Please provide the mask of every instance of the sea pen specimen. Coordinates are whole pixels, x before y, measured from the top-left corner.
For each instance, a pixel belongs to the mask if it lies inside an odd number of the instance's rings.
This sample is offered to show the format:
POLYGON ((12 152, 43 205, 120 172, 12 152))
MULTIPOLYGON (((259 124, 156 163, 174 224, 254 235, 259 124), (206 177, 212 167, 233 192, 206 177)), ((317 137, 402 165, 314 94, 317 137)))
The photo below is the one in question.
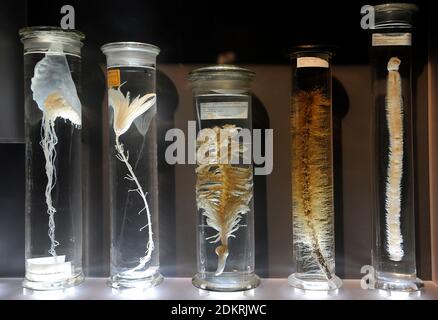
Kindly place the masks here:
POLYGON ((401 76, 398 70, 401 60, 396 57, 392 57, 389 61, 387 67, 388 71, 386 103, 386 115, 389 137, 389 148, 388 167, 386 183, 386 203, 385 201, 386 218, 387 251, 390 259, 394 261, 401 261, 404 255, 403 246, 402 248, 403 240, 401 230, 400 216, 401 212, 401 186, 403 170, 403 108, 401 76))
POLYGON ((235 237, 234 233, 239 229, 242 216, 250 211, 249 204, 252 198, 252 167, 249 166, 245 167, 229 164, 225 159, 229 159, 233 156, 232 152, 244 153, 243 146, 234 149, 232 142, 224 144, 224 138, 232 141, 240 129, 233 125, 225 125, 221 128, 217 127, 212 128, 216 135, 216 139, 205 141, 198 140, 198 148, 204 148, 217 157, 213 164, 199 164, 196 170, 197 178, 196 188, 197 204, 198 210, 202 210, 202 214, 206 217, 206 224, 218 232, 214 235, 207 238, 212 243, 221 243, 214 249, 218 257, 218 265, 215 275, 219 275, 223 273, 229 253, 229 238, 235 237))
POLYGON ((132 272, 141 269, 151 258, 152 252, 154 249, 151 215, 146 197, 146 193, 143 190, 129 162, 129 151, 125 151, 122 143, 120 143, 120 136, 127 132, 134 121, 154 106, 156 99, 156 94, 146 94, 142 96, 138 96, 131 102, 129 92, 124 96, 120 89, 123 84, 116 89, 112 88, 108 89, 109 104, 113 109, 113 127, 115 134, 115 148, 118 154, 116 155, 117 159, 124 163, 129 172, 124 178, 135 183, 136 187, 135 189, 128 190, 128 192, 137 192, 143 200, 144 206, 138 213, 139 214, 146 210, 147 220, 147 224, 139 229, 141 231, 147 227, 148 229, 148 241, 146 247, 145 256, 141 258, 138 266, 130 270, 132 272))
POLYGON ((40 144, 43 150, 46 163, 45 167, 47 179, 45 194, 47 209, 47 214, 49 215, 48 230, 48 235, 51 242, 49 252, 52 256, 56 256, 56 248, 59 244, 55 237, 55 216, 56 210, 53 204, 51 193, 56 184, 56 169, 55 165, 56 155, 56 147, 58 140, 55 128, 55 119, 60 118, 70 121, 73 126, 78 127, 81 125, 81 105, 77 93, 75 85, 71 76, 67 60, 64 55, 47 53, 44 58, 35 65, 34 75, 31 81, 31 89, 33 93, 33 98, 43 113, 41 129, 41 140, 40 144))
POLYGON ((293 97, 292 119, 292 148, 293 152, 292 163, 292 175, 293 185, 292 189, 293 207, 294 233, 295 242, 302 248, 302 258, 305 264, 310 268, 315 265, 328 280, 333 278, 334 263, 331 251, 333 235, 332 216, 333 212, 331 160, 331 105, 321 88, 307 91, 301 90, 293 97))

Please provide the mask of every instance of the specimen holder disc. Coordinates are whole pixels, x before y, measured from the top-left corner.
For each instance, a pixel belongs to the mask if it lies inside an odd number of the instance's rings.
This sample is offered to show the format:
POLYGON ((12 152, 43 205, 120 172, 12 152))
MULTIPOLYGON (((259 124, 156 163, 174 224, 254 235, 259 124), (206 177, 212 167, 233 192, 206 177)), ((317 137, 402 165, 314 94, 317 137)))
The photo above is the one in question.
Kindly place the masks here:
POLYGON ((257 275, 253 273, 248 275, 236 275, 231 272, 225 273, 219 276, 209 275, 199 273, 194 276, 192 280, 192 284, 196 287, 203 290, 222 292, 230 292, 243 291, 253 289, 257 287, 260 283, 260 279, 257 275))
POLYGON ((82 272, 78 275, 61 281, 32 281, 28 279, 24 279, 22 284, 23 288, 38 291, 62 290, 76 286, 80 284, 84 281, 84 276, 82 272))
POLYGON ((157 286, 163 282, 164 278, 159 272, 149 277, 143 278, 134 279, 136 278, 123 278, 119 276, 113 276, 108 279, 108 284, 111 288, 116 289, 130 289, 135 288, 148 289, 157 286))
POLYGON ((326 291, 335 290, 339 289, 342 285, 342 281, 339 277, 333 276, 329 281, 325 277, 312 274, 313 275, 309 275, 294 273, 288 277, 288 283, 292 286, 298 289, 304 290, 317 291, 326 291))

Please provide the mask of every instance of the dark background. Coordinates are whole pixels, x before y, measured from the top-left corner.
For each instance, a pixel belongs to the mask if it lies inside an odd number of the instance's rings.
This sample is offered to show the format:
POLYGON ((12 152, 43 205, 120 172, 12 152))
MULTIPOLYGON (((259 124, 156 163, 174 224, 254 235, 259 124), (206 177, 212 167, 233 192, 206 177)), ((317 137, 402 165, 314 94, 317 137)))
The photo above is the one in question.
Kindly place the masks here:
MULTIPOLYGON (((274 172, 270 177, 256 177, 255 194, 256 236, 256 256, 257 272, 263 277, 286 277, 292 270, 289 160, 288 95, 290 83, 288 49, 299 43, 324 43, 338 46, 334 64, 334 102, 336 193, 336 221, 337 269, 341 277, 358 278, 361 265, 369 263, 371 240, 369 141, 369 123, 370 92, 368 62, 368 33, 360 28, 360 7, 377 2, 345 1, 170 1, 102 1, 56 1, 52 0, 30 1, 17 0, 0 2, 0 276, 22 276, 24 271, 24 150, 23 139, 22 48, 18 36, 18 29, 24 26, 59 25, 61 17, 60 8, 65 4, 73 5, 76 15, 76 28, 86 34, 83 56, 83 131, 85 244, 84 265, 89 276, 107 276, 109 249, 106 166, 106 110, 104 103, 105 82, 103 72, 105 59, 99 48, 105 43, 116 41, 136 41, 152 43, 160 47, 157 87, 161 107, 159 111, 160 201, 160 247, 162 268, 165 276, 191 276, 195 271, 195 218, 194 191, 186 185, 194 185, 194 172, 191 166, 168 166, 164 161, 164 132, 169 128, 186 126, 186 121, 193 118, 187 74, 195 65, 217 63, 219 55, 228 52, 235 53, 235 62, 256 69, 254 126, 274 128, 274 172)), ((431 278, 428 161, 428 120, 427 115, 428 77, 427 68, 429 39, 438 39, 437 23, 432 27, 436 1, 416 1, 421 9, 417 16, 414 40, 414 95, 416 154, 417 238, 419 274, 425 279, 431 278)))

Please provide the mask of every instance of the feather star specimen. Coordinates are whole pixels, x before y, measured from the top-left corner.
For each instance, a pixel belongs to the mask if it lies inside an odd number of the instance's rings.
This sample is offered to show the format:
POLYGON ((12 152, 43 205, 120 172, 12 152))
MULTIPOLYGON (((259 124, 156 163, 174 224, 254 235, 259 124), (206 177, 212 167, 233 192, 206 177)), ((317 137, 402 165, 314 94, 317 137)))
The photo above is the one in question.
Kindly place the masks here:
POLYGON ((138 213, 139 214, 146 210, 147 220, 147 225, 140 228, 140 231, 147 227, 148 229, 148 240, 144 257, 141 258, 138 266, 137 266, 129 271, 132 272, 142 269, 151 258, 154 247, 152 227, 151 215, 145 193, 142 188, 129 162, 129 150, 125 153, 124 148, 119 139, 121 135, 128 131, 135 119, 139 117, 153 107, 156 101, 156 94, 146 94, 140 97, 140 94, 130 103, 130 94, 128 91, 125 97, 120 89, 121 85, 117 89, 111 88, 108 90, 109 104, 113 109, 114 114, 113 127, 116 136, 115 143, 115 148, 117 152, 117 159, 124 163, 130 173, 124 178, 135 183, 136 189, 130 190, 127 192, 137 192, 143 200, 144 206, 138 213))
POLYGON ((385 205, 386 213, 386 222, 387 250, 389 257, 392 261, 401 261, 404 255, 404 251, 402 246, 403 240, 401 232, 401 225, 400 221, 401 209, 401 187, 403 168, 403 113, 402 86, 400 74, 398 70, 401 60, 393 56, 389 61, 387 67, 388 71, 386 103, 386 114, 389 136, 389 150, 388 167, 386 183, 386 201, 385 205))
POLYGON ((56 210, 54 206, 51 193, 56 184, 56 169, 55 165, 56 155, 56 146, 58 142, 55 127, 55 119, 60 118, 65 120, 69 120, 74 127, 81 127, 81 105, 77 93, 75 85, 72 78, 66 57, 64 55, 47 53, 35 66, 34 75, 31 81, 31 89, 33 93, 33 99, 36 101, 39 108, 43 113, 41 129, 41 144, 46 162, 45 167, 47 179, 45 194, 47 209, 47 213, 49 216, 48 231, 48 235, 50 239, 50 248, 48 252, 53 256, 57 256, 56 252, 56 248, 59 244, 55 237, 55 216, 56 210))
MULTIPOLYGON (((197 204, 198 210, 202 210, 202 214, 206 217, 206 224, 218 232, 211 237, 205 238, 212 243, 221 243, 214 249, 218 257, 218 265, 215 275, 219 275, 223 273, 229 253, 229 238, 235 237, 234 233, 239 229, 241 220, 243 215, 250 211, 249 204, 252 198, 252 166, 243 167, 229 164, 229 161, 223 161, 226 156, 229 159, 233 156, 232 143, 228 144, 226 150, 223 146, 223 137, 229 137, 233 141, 232 137, 236 135, 240 129, 232 125, 225 125, 221 128, 215 127, 212 129, 215 133, 216 137, 207 141, 197 141, 198 151, 201 147, 216 155, 219 160, 213 161, 213 164, 199 164, 196 170, 197 178, 196 188, 197 204)), ((237 152, 243 153, 243 146, 241 146, 237 152)))
POLYGON ((296 242, 304 248, 302 257, 305 263, 309 268, 316 265, 329 281, 333 276, 334 263, 332 255, 333 231, 332 215, 333 211, 331 161, 330 147, 331 143, 330 101, 326 97, 321 89, 314 90, 298 92, 293 99, 293 104, 291 121, 292 127, 292 174, 293 186, 292 190, 293 206, 294 236, 296 242))

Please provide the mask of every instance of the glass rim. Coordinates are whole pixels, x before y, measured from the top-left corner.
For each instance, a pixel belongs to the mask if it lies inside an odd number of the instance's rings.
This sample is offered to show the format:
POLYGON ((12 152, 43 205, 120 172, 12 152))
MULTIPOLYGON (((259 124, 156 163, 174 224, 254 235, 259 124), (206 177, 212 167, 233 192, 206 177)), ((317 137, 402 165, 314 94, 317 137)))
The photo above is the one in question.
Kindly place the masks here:
POLYGON ((148 53, 157 55, 161 52, 159 47, 152 44, 139 42, 110 42, 112 43, 108 43, 101 46, 101 50, 104 54, 109 53, 121 51, 134 51, 148 53))
POLYGON ((64 29, 60 27, 50 26, 34 26, 30 27, 26 27, 19 29, 19 34, 22 42, 29 39, 36 38, 45 38, 43 37, 51 38, 49 37, 58 38, 63 38, 72 41, 78 41, 80 42, 85 39, 85 34, 75 29, 64 29))
POLYGON ((312 54, 317 54, 317 53, 321 54, 325 54, 329 55, 329 58, 332 58, 335 54, 337 47, 333 45, 325 44, 305 44, 301 45, 298 45, 293 47, 289 52, 289 57, 292 59, 296 58, 299 54, 307 54, 305 53, 312 54))
POLYGON ((201 78, 206 79, 204 78, 209 78, 215 76, 222 76, 228 78, 242 79, 249 80, 253 80, 256 74, 254 71, 234 65, 219 64, 198 68, 193 70, 189 72, 189 80, 193 81, 201 78))
POLYGON ((385 4, 381 4, 373 6, 374 9, 376 13, 388 13, 388 14, 396 12, 404 12, 408 11, 412 13, 416 12, 420 9, 419 8, 416 4, 410 3, 387 3, 385 4))

